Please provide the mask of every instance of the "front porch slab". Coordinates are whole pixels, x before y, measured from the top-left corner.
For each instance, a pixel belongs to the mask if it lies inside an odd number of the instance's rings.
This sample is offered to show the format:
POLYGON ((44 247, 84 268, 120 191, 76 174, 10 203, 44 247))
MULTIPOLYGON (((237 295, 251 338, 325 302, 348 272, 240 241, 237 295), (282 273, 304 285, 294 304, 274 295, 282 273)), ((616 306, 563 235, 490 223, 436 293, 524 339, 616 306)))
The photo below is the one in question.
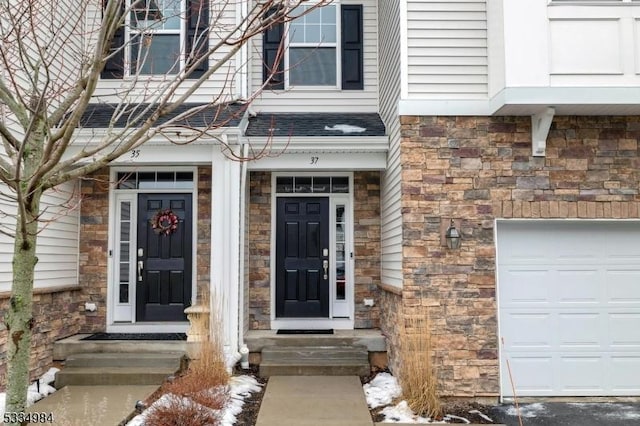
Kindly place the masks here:
POLYGON ((386 337, 377 329, 356 329, 354 330, 334 330, 334 334, 300 335, 278 335, 276 330, 251 330, 246 333, 244 339, 251 352, 261 352, 265 346, 363 346, 367 348, 368 352, 387 352, 386 337))

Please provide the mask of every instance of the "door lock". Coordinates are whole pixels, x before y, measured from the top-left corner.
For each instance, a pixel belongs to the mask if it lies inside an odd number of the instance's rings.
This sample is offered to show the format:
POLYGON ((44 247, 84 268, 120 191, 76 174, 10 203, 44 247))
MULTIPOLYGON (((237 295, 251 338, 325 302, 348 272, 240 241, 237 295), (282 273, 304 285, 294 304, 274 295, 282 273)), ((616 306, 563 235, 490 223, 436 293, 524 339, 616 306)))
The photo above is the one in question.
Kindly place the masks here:
POLYGON ((328 273, 329 261, 325 259, 326 260, 323 260, 324 279, 325 280, 329 279, 328 278, 328 273))

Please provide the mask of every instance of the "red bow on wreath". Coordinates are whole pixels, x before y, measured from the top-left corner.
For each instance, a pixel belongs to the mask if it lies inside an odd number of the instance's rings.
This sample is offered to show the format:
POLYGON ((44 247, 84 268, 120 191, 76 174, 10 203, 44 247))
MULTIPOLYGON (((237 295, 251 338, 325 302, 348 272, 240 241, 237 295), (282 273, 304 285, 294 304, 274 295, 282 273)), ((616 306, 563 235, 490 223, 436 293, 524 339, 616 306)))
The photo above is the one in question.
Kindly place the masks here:
POLYGON ((150 221, 151 225, 153 229, 156 234, 165 235, 170 235, 176 231, 178 226, 179 220, 178 216, 173 213, 171 209, 166 209, 162 210, 159 210, 150 221))

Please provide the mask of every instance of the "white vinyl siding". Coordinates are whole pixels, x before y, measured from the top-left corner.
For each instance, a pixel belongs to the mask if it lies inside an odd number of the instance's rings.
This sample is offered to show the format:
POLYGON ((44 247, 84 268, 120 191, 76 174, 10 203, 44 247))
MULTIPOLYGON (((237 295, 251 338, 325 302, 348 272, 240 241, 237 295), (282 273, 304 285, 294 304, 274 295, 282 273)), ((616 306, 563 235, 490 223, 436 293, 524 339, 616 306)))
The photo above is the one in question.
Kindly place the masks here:
POLYGON ((408 98, 431 99, 479 99, 486 98, 488 94, 488 69, 486 0, 455 0, 443 1, 407 0, 407 71, 408 98))
MULTIPOLYGON (((211 102, 211 98, 223 95, 220 100, 229 100, 236 97, 237 90, 236 81, 235 57, 233 57, 196 90, 194 94, 189 97, 189 102, 200 103, 211 102)), ((225 33, 236 26, 236 2, 217 2, 210 0, 210 19, 216 19, 214 30, 210 32, 210 48, 217 43, 216 34, 225 33)), ((132 83, 131 77, 122 79, 102 79, 97 86, 95 93, 96 101, 107 102, 120 102, 123 88, 129 88, 132 83)), ((163 77, 159 76, 150 78, 141 77, 137 89, 132 91, 130 97, 131 101, 140 103, 147 102, 157 94, 157 88, 161 87, 163 77)), ((210 65, 223 58, 231 50, 231 46, 222 46, 210 59, 210 65)), ((176 91, 176 97, 182 95, 191 87, 193 80, 186 80, 176 91)), ((88 27, 95 25, 92 18, 88 18, 88 27)), ((98 20, 102 14, 98 10, 98 20)), ((168 76, 169 81, 173 78, 168 76)))
MULTIPOLYGON (((307 88, 271 91, 266 90, 252 103, 253 107, 256 111, 267 112, 378 112, 378 67, 377 42, 378 36, 376 0, 342 0, 336 5, 363 5, 363 24, 364 50, 363 54, 364 80, 364 90, 338 90, 334 88, 307 88)), ((261 87, 263 74, 262 47, 262 35, 255 37, 250 47, 251 63, 251 89, 255 90, 261 87)), ((340 9, 338 8, 338 19, 340 19, 340 9)))
POLYGON ((400 34, 398 30, 400 23, 399 1, 379 0, 379 9, 380 21, 379 25, 380 77, 380 112, 386 127, 390 140, 390 147, 387 159, 388 168, 382 177, 381 216, 381 280, 383 284, 402 287, 402 228, 401 205, 400 123, 397 108, 401 92, 400 43, 400 34))
MULTIPOLYGON (((66 183, 45 193, 41 202, 42 218, 37 243, 36 253, 38 260, 35 271, 35 279, 34 288, 42 288, 73 285, 78 285, 79 222, 79 209, 78 204, 79 196, 77 183, 66 183)), ((4 234, 0 234, 0 291, 9 291, 12 283, 12 261, 14 245, 14 238, 4 234)), ((12 233, 15 225, 15 219, 16 205, 3 200, 0 204, 0 210, 4 213, 8 214, 3 221, 2 231, 12 233)))

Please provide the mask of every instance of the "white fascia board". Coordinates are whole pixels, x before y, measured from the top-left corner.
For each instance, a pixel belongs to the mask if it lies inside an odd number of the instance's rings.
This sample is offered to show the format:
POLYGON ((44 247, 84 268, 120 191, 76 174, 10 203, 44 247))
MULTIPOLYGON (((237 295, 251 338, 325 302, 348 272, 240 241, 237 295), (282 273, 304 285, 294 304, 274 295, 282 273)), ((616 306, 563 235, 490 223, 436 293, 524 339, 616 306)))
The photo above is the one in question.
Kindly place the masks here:
POLYGON ((431 100, 405 99, 399 101, 398 110, 400 116, 480 116, 501 115, 500 110, 505 107, 516 105, 526 107, 519 110, 521 115, 530 115, 539 113, 542 107, 566 107, 558 109, 557 114, 561 115, 572 114, 572 106, 616 106, 637 105, 640 98, 640 87, 520 87, 516 88, 505 88, 490 99, 482 100, 431 100))
POLYGON ((525 105, 591 105, 628 105, 637 104, 640 97, 640 87, 520 87, 518 88, 506 88, 496 97, 501 96, 501 104, 506 105, 516 104, 525 105))
POLYGON ((389 138, 386 136, 374 136, 364 137, 350 136, 345 138, 335 137, 276 137, 272 138, 264 137, 247 137, 247 141, 254 149, 258 149, 262 147, 269 147, 271 151, 302 152, 317 152, 328 153, 333 152, 337 153, 348 152, 381 152, 386 153, 389 148, 389 138))
POLYGON ((326 153, 306 153, 285 151, 280 154, 276 153, 262 157, 258 159, 249 161, 246 166, 250 170, 273 171, 302 171, 306 172, 321 171, 333 171, 375 170, 380 171, 386 170, 387 164, 387 154, 384 152, 358 152, 326 153))
MULTIPOLYGON (((215 137, 220 137, 224 136, 229 138, 229 143, 235 143, 238 138, 233 136, 240 134, 239 128, 235 127, 227 127, 215 129, 207 130, 206 134, 212 137, 201 136, 192 142, 189 142, 192 138, 200 135, 200 132, 188 129, 179 129, 179 135, 171 135, 171 140, 161 135, 156 135, 145 144, 151 145, 172 145, 184 143, 187 144, 205 144, 210 145, 212 140, 215 140, 215 137)), ((109 129, 103 128, 80 128, 75 133, 71 145, 96 145, 100 143, 103 137, 107 135, 109 129)), ((116 133, 119 130, 115 129, 116 133)))

